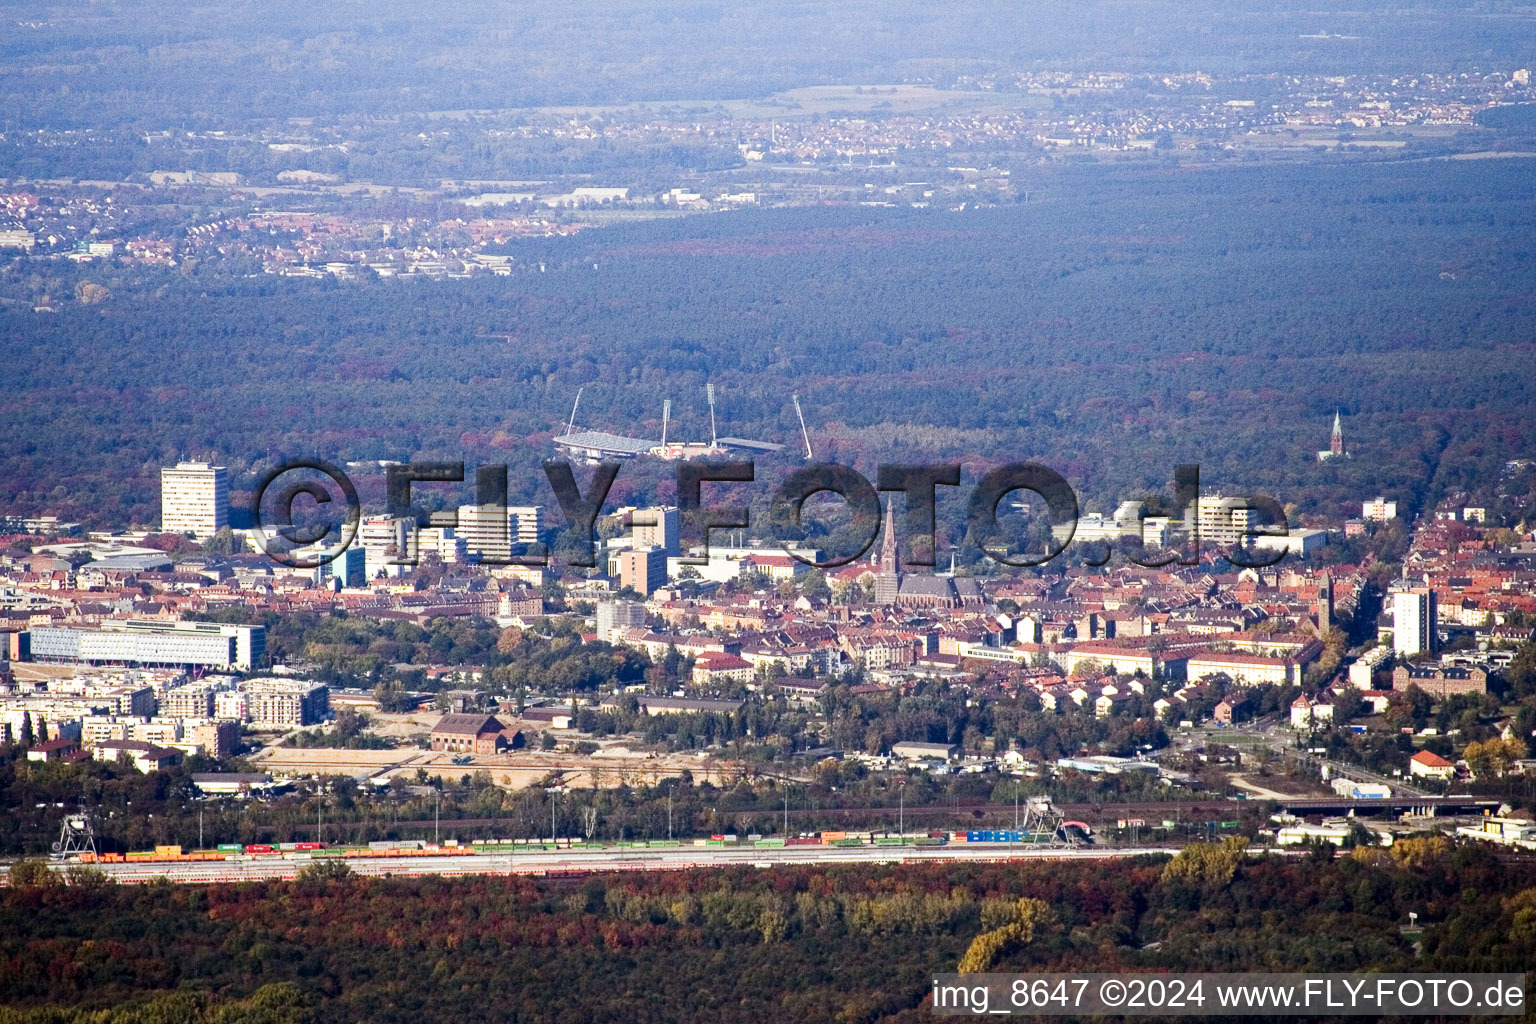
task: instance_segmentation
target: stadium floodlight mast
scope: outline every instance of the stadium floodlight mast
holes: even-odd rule
[[[711,427],[711,449],[717,447],[717,436],[715,412],[715,389],[713,383],[711,382],[706,384],[706,391],[707,401],[710,409]]]
[[[814,457],[798,394],[793,394],[792,399],[801,427],[806,450],[806,461],[812,461]]]

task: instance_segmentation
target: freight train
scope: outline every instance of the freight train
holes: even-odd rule
[[[77,858],[83,863],[189,862],[273,858],[294,860],[484,855],[510,855],[521,852],[699,847],[703,848],[813,846],[855,847],[872,846],[907,846],[926,847],[966,844],[1046,845],[1092,841],[1092,830],[1082,822],[1067,822],[1054,832],[1005,830],[935,831],[912,833],[828,831],[785,838],[723,834],[691,840],[644,840],[604,843],[567,838],[547,839],[484,839],[462,844],[452,839],[439,844],[415,841],[383,841],[360,845],[336,845],[318,842],[266,844],[224,844],[212,849],[186,850],[178,845],[160,845],[151,850],[122,853],[80,853]]]

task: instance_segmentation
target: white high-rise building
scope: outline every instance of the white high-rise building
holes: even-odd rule
[[[458,507],[455,536],[463,541],[467,555],[497,564],[506,564],[513,553],[513,547],[537,543],[542,527],[543,506],[503,506],[489,504],[485,505],[463,505]]]
[[[1373,501],[1362,502],[1362,518],[1367,521],[1379,522],[1383,523],[1397,517],[1397,503],[1378,496]]]
[[[226,468],[202,462],[180,462],[177,466],[162,468],[162,509],[161,526],[164,533],[189,534],[200,540],[211,538],[221,529],[228,526],[228,485]]]
[[[1248,499],[1241,497],[1224,497],[1218,494],[1200,495],[1195,506],[1186,510],[1186,526],[1191,520],[1191,514],[1197,515],[1201,544],[1214,543],[1224,547],[1245,543],[1245,539],[1257,529],[1259,518],[1258,510],[1249,506]]]
[[[1410,655],[1438,650],[1438,623],[1436,592],[1426,587],[1403,586],[1393,589],[1393,640],[1394,652],[1400,655]]]
[[[507,510],[510,520],[511,540],[518,544],[531,544],[539,542],[543,524],[544,507],[540,504],[531,506],[511,506]]]
[[[463,540],[467,555],[503,564],[508,560],[514,531],[510,510],[505,506],[488,504],[484,505],[463,505],[458,507],[455,536]]]
[[[662,549],[667,556],[674,557],[680,553],[679,511],[676,505],[636,509],[632,514],[632,547],[636,549],[655,547]]]
[[[409,517],[393,517],[386,514],[364,515],[360,524],[357,539],[365,554],[364,576],[370,581],[382,574],[395,578],[404,575],[410,568],[406,561],[412,551],[415,526],[414,520]]]

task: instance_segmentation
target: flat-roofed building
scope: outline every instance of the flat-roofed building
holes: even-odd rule
[[[644,597],[666,585],[667,578],[667,556],[661,548],[651,547],[638,550],[623,551],[619,557],[619,578],[621,587],[628,587]]]
[[[660,548],[668,557],[676,557],[680,552],[680,536],[679,511],[676,506],[659,506],[635,509],[631,514],[632,534],[632,548],[639,549],[653,547]]]
[[[179,718],[208,718],[213,716],[215,696],[219,691],[227,688],[227,684],[201,681],[169,689],[160,700],[160,713],[165,716]]]
[[[241,691],[226,691],[215,694],[212,718],[240,723],[249,721],[249,696]]]
[[[935,760],[945,761],[960,757],[960,748],[953,744],[906,741],[893,744],[891,751],[893,756],[907,760]]]
[[[202,462],[180,462],[177,466],[164,468],[161,472],[162,496],[161,527],[165,533],[190,534],[200,540],[211,538],[228,524],[228,485],[226,468]]]
[[[1437,597],[1434,590],[1426,587],[1399,586],[1392,589],[1393,651],[1401,655],[1412,655],[1422,652],[1435,652],[1439,649]]]
[[[311,681],[269,677],[247,680],[239,685],[247,697],[250,720],[257,728],[290,728],[307,726],[322,721],[329,710],[328,687],[324,684]]]
[[[512,530],[510,513],[506,506],[495,504],[459,506],[457,510],[457,524],[454,528],[456,537],[463,539],[466,555],[473,559],[504,564],[510,559]]]
[[[270,774],[263,773],[220,772],[216,773],[193,773],[192,783],[202,794],[212,796],[236,796],[261,795],[285,787],[287,783],[274,781]]]
[[[709,714],[732,715],[740,711],[744,703],[740,700],[716,698],[689,697],[640,696],[638,702],[640,709],[648,715],[681,714]],[[609,706],[605,700],[603,706]]]
[[[30,629],[31,658],[35,661],[72,662],[145,666],[176,666],[248,670],[265,654],[265,626],[239,625],[183,621],[136,620],[108,621],[97,627],[43,626]]]
[[[367,579],[374,579],[380,575],[399,576],[408,571],[408,556],[415,527],[414,519],[405,516],[369,515],[362,518],[359,527],[357,540],[361,544],[365,557],[364,573]]]
[[[506,564],[512,556],[514,544],[519,548],[539,542],[543,521],[543,506],[507,506],[495,504],[458,506],[457,524],[454,528],[455,536],[463,541],[467,556],[496,564]]]
[[[1386,500],[1385,497],[1378,496],[1372,500],[1362,503],[1362,520],[1369,522],[1379,522],[1383,523],[1397,517],[1398,511],[1396,502]]]
[[[1212,543],[1226,547],[1246,543],[1246,539],[1257,529],[1259,521],[1259,512],[1247,498],[1202,494],[1191,510],[1186,511],[1186,522],[1193,516],[1197,524],[1202,544]]]
[[[645,627],[647,623],[646,607],[639,602],[629,601],[602,601],[597,604],[596,615],[596,626],[598,639],[610,643],[618,643],[627,629]]]
[[[238,723],[231,721],[208,721],[184,723],[184,734],[185,738],[201,746],[208,756],[218,759],[229,757],[239,747],[241,730]]]
[[[509,506],[507,510],[509,514],[512,542],[523,545],[538,543],[544,526],[544,505],[530,505],[528,506]]]

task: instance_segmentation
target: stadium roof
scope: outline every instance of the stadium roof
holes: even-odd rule
[[[785,445],[768,442],[757,441],[733,437],[722,437],[717,440],[717,445],[729,448],[736,448],[767,453],[782,451]]]
[[[633,455],[642,453],[657,445],[657,441],[627,437],[600,431],[581,431],[554,438],[555,443],[560,446]]]

